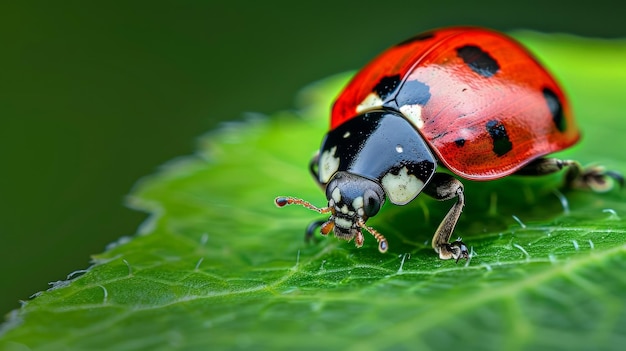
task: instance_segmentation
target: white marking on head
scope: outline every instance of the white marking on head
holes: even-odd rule
[[[327,183],[334,174],[339,168],[340,159],[337,157],[335,155],[337,149],[336,145],[329,150],[323,152],[320,157],[320,161],[319,178],[322,183]]]
[[[349,210],[346,204],[345,204],[340,208],[342,209],[340,209],[342,213],[347,215],[349,212]]]
[[[362,196],[356,197],[353,201],[352,205],[353,209],[358,210],[363,208],[364,204],[364,200]]]
[[[399,144],[397,144],[395,149],[397,153],[401,153],[405,150],[403,150],[403,146]]]
[[[353,224],[352,221],[342,218],[338,217],[335,217],[334,221],[336,226],[342,228],[346,229],[351,228]]]
[[[351,134],[350,131],[346,131],[343,136],[344,139],[348,138],[348,136],[349,138]]]
[[[409,121],[412,124],[418,129],[422,129],[424,125],[424,121],[422,118],[422,107],[418,103],[413,105],[404,105],[399,108],[400,110],[406,117]]]
[[[376,107],[381,107],[383,104],[383,100],[375,93],[373,92],[366,96],[366,97],[356,108],[356,112],[359,113],[372,109]]]
[[[341,202],[341,193],[339,188],[337,186],[332,192],[331,196],[335,203],[337,203]]]
[[[424,186],[424,182],[413,175],[408,174],[408,169],[404,166],[397,175],[390,173],[388,173],[382,178],[381,183],[387,195],[392,203],[401,205],[407,203],[417,196],[420,193]]]

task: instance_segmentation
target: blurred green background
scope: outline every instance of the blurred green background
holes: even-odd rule
[[[591,3],[536,1],[513,2],[495,1],[328,1],[304,2],[282,1],[247,2],[233,0],[226,2],[204,1],[177,1],[38,2],[20,1],[0,4],[0,148],[2,164],[0,175],[0,313],[5,313],[36,292],[48,288],[48,282],[65,279],[69,272],[89,266],[89,255],[103,251],[106,245],[121,236],[132,235],[145,216],[124,207],[124,197],[139,178],[155,171],[161,163],[194,151],[195,137],[219,125],[221,121],[242,119],[248,111],[266,113],[289,108],[297,91],[309,83],[342,71],[357,69],[383,49],[418,32],[440,26],[460,24],[482,25],[502,30],[529,29],[607,38],[626,37],[625,6],[616,1],[596,0]]]

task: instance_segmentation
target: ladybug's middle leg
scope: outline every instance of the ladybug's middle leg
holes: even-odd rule
[[[533,161],[515,173],[518,175],[545,175],[557,172],[566,168],[565,181],[565,185],[570,188],[583,189],[590,189],[596,192],[604,192],[609,190],[613,187],[613,182],[617,182],[622,188],[624,185],[624,177],[618,172],[607,170],[600,166],[595,166],[583,167],[579,162],[572,160],[563,160],[555,158],[540,158]]]
[[[456,202],[449,211],[438,227],[432,239],[432,246],[439,255],[440,259],[454,259],[457,261],[462,258],[468,259],[469,255],[466,245],[459,239],[451,243],[449,242],[450,238],[463,209],[465,203],[462,183],[451,175],[444,173],[436,173],[423,191],[428,195],[440,201],[457,198]]]

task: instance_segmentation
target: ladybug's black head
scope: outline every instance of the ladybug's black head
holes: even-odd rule
[[[388,247],[386,239],[374,229],[365,225],[367,219],[377,214],[385,201],[385,194],[381,185],[374,181],[351,173],[341,171],[336,173],[326,187],[326,196],[328,200],[328,207],[318,208],[303,200],[290,197],[279,197],[275,199],[276,205],[280,207],[290,204],[298,204],[320,213],[331,213],[329,219],[321,225],[321,232],[324,236],[333,231],[336,237],[346,240],[354,239],[357,247],[362,247],[364,240],[362,229],[366,230],[376,238],[379,244],[379,251],[383,253],[387,251]]]
[[[360,176],[345,172],[337,172],[328,184],[326,188],[326,196],[328,200],[328,206],[331,210],[332,214],[328,221],[333,223],[334,232],[337,237],[346,240],[350,240],[354,237],[358,246],[361,246],[363,241],[361,229],[368,218],[377,214],[385,201],[385,194],[382,188],[378,183]]]

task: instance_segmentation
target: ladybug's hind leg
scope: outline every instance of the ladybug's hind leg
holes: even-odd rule
[[[436,173],[423,191],[428,195],[440,201],[457,198],[456,202],[449,211],[438,227],[432,239],[432,246],[441,259],[454,259],[457,261],[462,258],[468,259],[469,255],[466,245],[459,239],[451,243],[449,241],[463,209],[465,203],[462,183],[451,175],[444,173]]]
[[[570,188],[579,189],[590,189],[596,192],[605,192],[611,190],[616,181],[622,188],[624,185],[624,176],[617,172],[604,169],[604,167],[596,165],[587,167],[583,167],[579,162],[572,160],[562,160],[555,158],[540,158],[533,161],[515,173],[519,175],[545,175],[557,172],[566,168],[565,181],[565,185]]]

